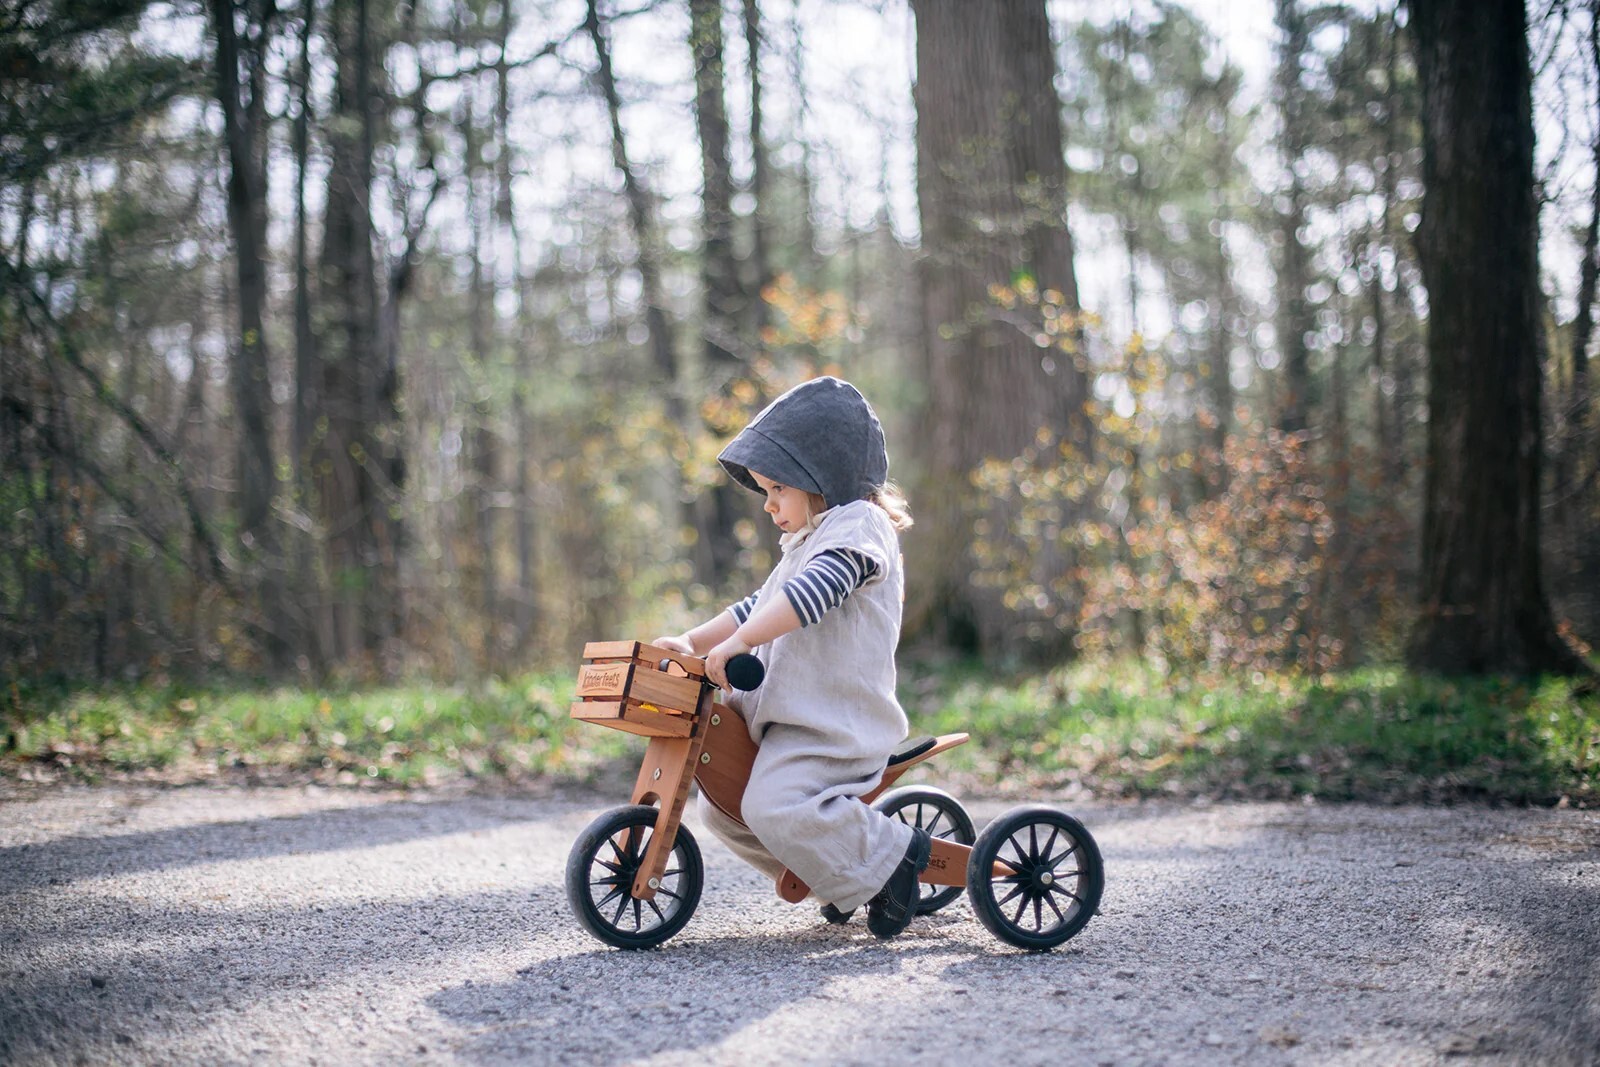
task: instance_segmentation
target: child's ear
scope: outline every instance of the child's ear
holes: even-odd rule
[[[808,493],[809,514],[814,515],[826,510],[826,502],[824,497],[815,493]]]

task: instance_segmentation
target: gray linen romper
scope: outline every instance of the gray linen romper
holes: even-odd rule
[[[825,510],[802,532],[784,537],[784,555],[759,592],[758,605],[783,595],[782,586],[820,552],[832,548],[850,548],[874,561],[877,573],[814,624],[797,629],[755,650],[767,669],[762,687],[730,698],[760,749],[741,805],[746,828],[716,809],[702,794],[698,811],[703,822],[737,854],[776,880],[786,866],[809,885],[816,897],[844,911],[859,907],[882,888],[911,843],[911,827],[872,810],[856,798],[877,784],[890,754],[907,734],[907,720],[895,696],[895,650],[899,640],[904,580],[897,533],[881,507],[861,499]]]

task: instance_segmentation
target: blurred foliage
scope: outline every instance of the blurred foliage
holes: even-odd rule
[[[682,9],[650,6],[614,20],[627,120],[663,243],[660,267],[678,377],[665,382],[651,360],[637,246],[591,81],[595,58],[557,6],[520,7],[506,78],[507,141],[497,121],[500,4],[375,9],[373,67],[385,78],[371,199],[379,249],[391,256],[438,187],[396,322],[405,483],[388,503],[402,520],[403,661],[327,663],[329,681],[514,678],[567,664],[583,640],[685,628],[751,591],[777,548],[754,495],[727,491],[716,453],[770,398],[816,372],[850,376],[878,405],[902,484],[959,485],[972,471],[927,471],[913,448],[927,396],[916,241],[905,232],[894,168],[916,154],[907,112],[870,99],[857,111],[881,159],[853,158],[847,134],[804,116],[802,27],[766,10],[763,74],[771,171],[760,205],[741,187],[732,236],[741,256],[764,225],[771,272],[744,285],[764,311],[728,366],[705,365],[699,208],[666,140],[694,138]],[[1094,380],[1095,442],[1081,451],[1046,438],[975,473],[995,505],[973,578],[1003,589],[1043,643],[1069,633],[1089,661],[1137,655],[1156,668],[1320,675],[1334,667],[1392,662],[1411,622],[1422,489],[1426,304],[1410,236],[1420,209],[1418,89],[1403,9],[1310,4],[1297,105],[1313,137],[1298,159],[1279,144],[1282,100],[1250,101],[1245,76],[1196,10],[1168,2],[1054,11],[1080,284],[1120,335],[1022,277],[996,278],[987,313],[1024,332],[1045,359],[1078,359]],[[122,0],[28,0],[0,14],[0,250],[15,269],[0,296],[0,676],[19,683],[254,678],[264,671],[257,589],[284,582],[309,621],[327,590],[366,579],[359,567],[334,575],[295,553],[258,572],[230,552],[227,582],[209,576],[175,485],[182,478],[217,540],[236,549],[237,441],[229,344],[235,283],[205,10]],[[294,395],[293,148],[299,43],[308,7],[287,5],[267,26],[268,342],[280,483],[274,511],[288,545],[328,538],[297,489],[299,458],[284,448]],[[1306,438],[1274,434],[1282,379],[1276,219],[1289,173],[1307,192],[1308,303],[1315,401]],[[334,114],[334,43],[319,4],[310,47],[308,210],[314,261]],[[1595,478],[1550,552],[1575,613],[1585,609],[1594,540]],[[725,508],[736,551],[715,578],[694,563],[708,515]],[[143,420],[175,460],[161,463],[107,398]],[[1551,388],[1565,395],[1579,363],[1558,346]],[[61,708],[29,698],[12,709],[55,718]],[[1582,181],[1550,187],[1565,203],[1583,199]],[[308,687],[323,679],[308,658],[293,677]],[[69,342],[101,386],[62,359]],[[314,335],[340,328],[316,306]],[[22,317],[35,297],[53,319]]]
[[[1045,438],[1018,458],[990,461],[974,475],[981,491],[1014,504],[1008,536],[984,536],[977,546],[980,580],[1004,589],[1008,604],[1027,606],[1075,632],[1078,649],[1097,657],[1136,653],[1157,666],[1324,671],[1339,662],[1340,642],[1313,625],[1312,597],[1326,563],[1332,523],[1300,438],[1253,425],[1229,436],[1222,453],[1164,447],[1166,360],[1136,338],[1120,350],[1100,343],[1089,326],[1088,347],[1097,352],[1095,398],[1087,405],[1096,434],[1093,454],[1085,455],[1071,443]],[[1039,308],[1044,331],[1053,334],[1065,313],[1025,287],[995,293],[1003,309]],[[1036,578],[1033,547],[1043,542],[1064,546],[1074,564],[1043,583]],[[1186,482],[1199,482],[1199,496],[1186,500]]]

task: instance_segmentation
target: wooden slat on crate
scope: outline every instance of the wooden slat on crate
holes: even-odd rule
[[[688,737],[692,733],[693,721],[691,717],[646,710],[636,706],[619,702],[583,701],[571,705],[570,714],[572,718],[645,736],[660,737]]]
[[[621,699],[628,693],[629,683],[636,669],[635,665],[630,661],[626,662],[582,665],[579,671],[576,695],[585,699],[600,698]]]
[[[702,687],[699,682],[688,678],[679,678],[640,666],[634,669],[631,685],[628,690],[629,699],[658,706],[662,709],[691,714],[696,710]]]
[[[591,642],[584,645],[583,660],[620,659],[631,659],[636,655],[640,647],[640,643],[635,641],[613,641],[609,642]]]
[[[645,644],[640,644],[636,658],[652,667],[658,669],[662,660],[667,659],[674,661],[696,679],[703,679],[705,675],[704,659]]]

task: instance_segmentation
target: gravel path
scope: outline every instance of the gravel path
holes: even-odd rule
[[[1600,1063],[1600,812],[1256,804],[1073,805],[1099,840],[1108,868],[1102,914],[1067,946],[1045,956],[1019,953],[988,937],[963,900],[881,944],[858,922],[844,929],[820,924],[811,906],[789,907],[703,832],[707,891],[691,924],[661,951],[623,954],[592,942],[569,915],[560,880],[568,848],[581,829],[618,794],[404,795],[315,789],[56,787],[0,800],[0,1063],[348,1063],[773,1064],[788,1063],[1255,1064]],[[1006,805],[967,801],[979,826]]]

